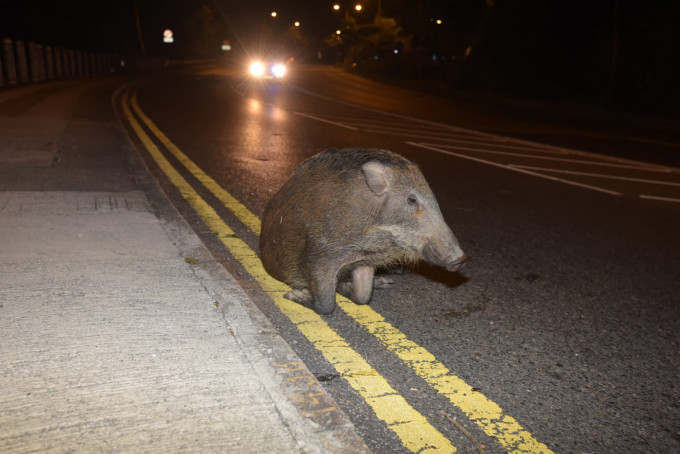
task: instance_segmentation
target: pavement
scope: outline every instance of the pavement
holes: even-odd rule
[[[0,91],[0,343],[0,453],[52,452],[305,452],[361,453],[369,451],[349,420],[236,282],[211,255],[162,192],[124,132],[114,113],[112,97],[127,79],[108,77],[52,82]]]

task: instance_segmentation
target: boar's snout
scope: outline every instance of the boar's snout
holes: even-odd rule
[[[423,250],[423,255],[426,261],[443,267],[450,271],[454,272],[460,270],[465,263],[470,259],[460,248],[452,232],[446,232],[450,235],[444,235],[444,239],[428,240]]]
[[[458,271],[463,268],[466,262],[470,260],[470,257],[463,253],[461,257],[450,262],[446,265],[446,269],[453,272]]]

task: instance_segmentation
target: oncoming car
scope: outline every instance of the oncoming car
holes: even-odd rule
[[[258,80],[281,81],[285,78],[287,71],[287,65],[285,62],[277,60],[276,61],[260,60],[255,60],[250,63],[249,68],[250,76]]]

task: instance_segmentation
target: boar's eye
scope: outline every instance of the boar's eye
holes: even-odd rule
[[[418,201],[415,195],[409,195],[407,199],[407,203],[412,206],[416,206],[418,205]]]

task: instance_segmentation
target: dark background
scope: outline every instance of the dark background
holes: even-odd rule
[[[201,0],[122,0],[114,2],[25,0],[3,1],[0,13],[0,33],[5,37],[83,50],[123,52],[179,58],[219,57],[221,40],[229,39],[236,55],[271,49],[305,60],[338,64],[358,72],[407,81],[426,81],[430,88],[449,93],[479,93],[604,106],[638,112],[677,115],[680,111],[680,62],[680,3],[670,0],[641,1],[623,0],[546,2],[538,0],[365,0],[360,14],[352,9],[355,2],[338,1],[342,10],[334,13],[331,1],[310,0],[286,1]],[[162,43],[162,30],[172,28],[176,41],[171,45]],[[269,15],[274,9],[279,13],[275,19]],[[300,28],[292,25],[295,20],[302,22]],[[341,39],[334,32],[339,29],[343,31]]]

